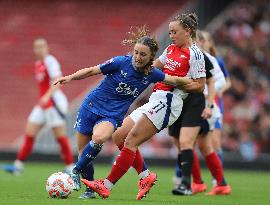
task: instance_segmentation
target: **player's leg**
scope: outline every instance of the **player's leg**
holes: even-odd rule
[[[85,145],[77,162],[72,171],[72,172],[71,176],[75,183],[75,190],[79,190],[81,187],[79,174],[83,172],[83,170],[85,170],[87,166],[91,165],[92,161],[94,160],[101,150],[104,142],[105,142],[110,138],[112,134],[115,129],[115,127],[111,122],[107,121],[102,121],[97,124],[94,127],[92,136],[92,140],[91,140]]]
[[[182,177],[182,181],[178,188],[173,190],[172,193],[178,195],[190,195],[192,194],[191,185],[191,174],[193,163],[193,149],[196,138],[199,132],[200,128],[199,126],[195,127],[182,127],[180,131],[180,137],[181,157],[181,163]]]
[[[66,128],[65,124],[64,124],[52,128],[54,135],[60,147],[60,150],[61,156],[63,159],[66,167],[65,168],[65,172],[69,174],[71,171],[74,165],[73,162],[74,162],[72,149],[71,146],[69,139],[66,134]]]
[[[198,145],[201,152],[204,157],[205,157],[206,163],[212,175],[217,181],[217,186],[213,188],[211,192],[209,192],[210,195],[223,194],[230,194],[231,190],[230,186],[228,185],[227,184],[224,177],[224,173],[223,168],[221,162],[219,158],[214,150],[212,143],[212,138],[211,136],[212,132],[207,132],[209,133],[205,136],[200,136],[198,139]]]
[[[173,142],[175,146],[176,146],[178,151],[175,169],[175,174],[173,178],[173,182],[175,186],[174,188],[176,188],[181,184],[182,180],[181,162],[181,156],[180,143],[179,138],[182,121],[183,117],[185,113],[185,104],[184,104],[182,112],[180,116],[172,125],[168,127],[168,131],[169,135],[173,137]]]
[[[99,123],[94,126],[93,130],[92,139],[84,148],[82,152],[81,156],[79,160],[74,168],[76,170],[80,172],[85,166],[95,159],[97,155],[98,155],[102,148],[104,143],[110,138],[113,133],[115,129],[115,127],[113,123],[109,121],[100,121]]]
[[[71,172],[73,165],[74,167],[73,160],[73,154],[71,146],[69,139],[66,134],[66,124],[65,117],[64,113],[67,113],[65,112],[61,112],[58,108],[54,107],[50,107],[44,111],[45,115],[46,123],[51,127],[55,137],[60,147],[60,152],[65,164],[65,172],[69,174]]]
[[[207,185],[203,182],[201,173],[201,169],[199,160],[197,152],[196,152],[194,148],[193,155],[194,159],[193,161],[192,172],[192,176],[193,180],[192,185],[191,184],[193,194],[206,191],[207,187]]]
[[[128,134],[135,124],[135,123],[130,116],[129,116],[124,119],[124,120],[121,127],[120,127],[113,133],[112,138],[114,142],[118,147],[120,151],[121,151],[124,146],[124,142]],[[146,178],[150,173],[144,160],[143,157],[140,152],[139,149],[137,149],[135,158],[133,163],[132,166],[137,172],[140,180]]]
[[[212,138],[212,142],[213,146],[219,157],[222,163],[223,163],[223,153],[221,145],[222,130],[222,126],[220,121],[218,120],[216,123],[214,131],[213,129]]]
[[[177,157],[177,161],[175,171],[175,175],[173,179],[174,185],[175,183],[175,188],[177,188],[182,182],[182,174],[181,159],[181,152],[179,138],[177,137],[176,139],[174,136],[174,143],[177,148],[178,152]]]
[[[154,93],[150,98],[148,103],[139,108],[132,112],[130,116],[136,123],[129,133],[125,141],[124,147],[121,152],[113,166],[110,173],[105,180],[90,182],[83,182],[88,186],[94,190],[100,195],[105,198],[109,197],[110,191],[115,183],[125,174],[132,165],[134,161],[138,147],[142,143],[149,139],[159,130],[161,130],[174,122],[178,118],[180,114],[182,109],[182,105],[183,101],[178,95],[174,95],[171,93]],[[137,196],[138,200],[142,199],[149,190],[154,183],[157,177],[155,173],[151,173],[150,175],[140,182],[140,190]]]
[[[78,152],[78,159],[80,159],[80,157],[83,151],[84,147],[88,144],[92,137],[93,136],[87,136],[78,132],[76,132],[76,137]],[[93,162],[90,162],[85,168],[81,170],[81,175],[83,179],[88,179],[86,180],[93,181],[94,179],[94,169]],[[90,188],[86,187],[86,189],[84,193],[78,198],[82,199],[95,198],[96,196],[95,194]],[[79,181],[81,180],[79,179],[78,179]]]
[[[4,165],[3,168],[5,171],[16,174],[17,175],[21,174],[24,168],[24,162],[27,158],[32,152],[35,139],[37,135],[42,128],[44,124],[45,120],[44,112],[41,107],[37,106],[35,106],[28,118],[27,125],[26,123],[25,133],[23,137],[23,142],[20,147],[16,157],[16,159],[13,165]]]
[[[125,141],[124,146],[120,154],[113,165],[110,173],[104,181],[96,181],[92,183],[83,182],[88,186],[93,189],[103,197],[106,198],[110,196],[110,192],[114,185],[128,170],[132,165],[134,161],[136,155],[136,151],[139,145],[152,137],[157,131],[157,129],[151,121],[144,115],[143,115],[131,130],[128,135]],[[156,179],[156,175],[154,174],[150,176],[153,177],[154,182]],[[147,185],[148,186],[152,186],[153,183]]]

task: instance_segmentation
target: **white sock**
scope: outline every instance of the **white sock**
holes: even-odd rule
[[[23,170],[24,168],[24,163],[23,162],[19,160],[15,160],[14,162],[14,166],[19,170]]]
[[[145,177],[149,176],[150,172],[148,169],[144,171],[139,174],[139,178],[142,179],[147,178]]]
[[[65,169],[69,172],[71,172],[74,166],[74,164],[72,163],[70,164],[65,166]]]
[[[111,191],[114,185],[114,184],[107,179],[105,179],[104,182],[104,186],[110,191]]]

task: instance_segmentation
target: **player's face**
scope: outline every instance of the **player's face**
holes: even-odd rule
[[[136,43],[134,47],[133,56],[134,62],[133,62],[137,69],[138,68],[143,68],[148,64],[152,57],[152,54],[148,46],[138,43]]]
[[[207,39],[207,36],[204,36],[205,39],[203,45],[202,46],[203,50],[207,51],[208,53],[209,51],[211,46],[212,46],[210,41],[208,37]]]
[[[48,46],[46,41],[42,40],[36,40],[33,45],[33,51],[37,59],[42,60],[47,56],[48,52]]]
[[[186,43],[186,42],[190,37],[190,33],[189,29],[185,29],[178,21],[173,21],[169,23],[169,35],[174,44],[175,44],[180,47],[184,44]]]

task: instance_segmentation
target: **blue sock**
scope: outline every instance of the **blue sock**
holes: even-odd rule
[[[224,161],[223,152],[222,148],[220,148],[216,151],[217,153],[217,154],[220,159],[223,165]]]
[[[74,168],[75,171],[80,172],[91,162],[95,159],[99,152],[101,151],[103,144],[98,144],[91,140],[84,148],[82,153],[79,159]]]
[[[175,171],[175,175],[180,178],[182,177],[181,169],[180,169],[178,165],[176,165]]]
[[[81,174],[83,178],[89,180],[89,181],[93,181],[94,179],[94,169],[93,162],[90,162],[86,167],[82,169]]]
[[[175,172],[176,176],[180,178],[182,177],[181,164],[181,153],[178,154],[176,169],[175,168]]]
[[[142,171],[144,171],[148,169],[147,165],[144,160]]]

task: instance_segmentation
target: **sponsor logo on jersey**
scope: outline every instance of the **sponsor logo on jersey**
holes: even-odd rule
[[[181,63],[176,61],[171,58],[167,58],[166,65],[165,65],[167,69],[174,71],[178,66],[178,68],[181,67]]]
[[[121,81],[116,89],[117,92],[123,95],[130,95],[134,97],[140,96],[138,95],[140,94],[137,88],[132,89],[129,85],[123,82],[122,83]]]

